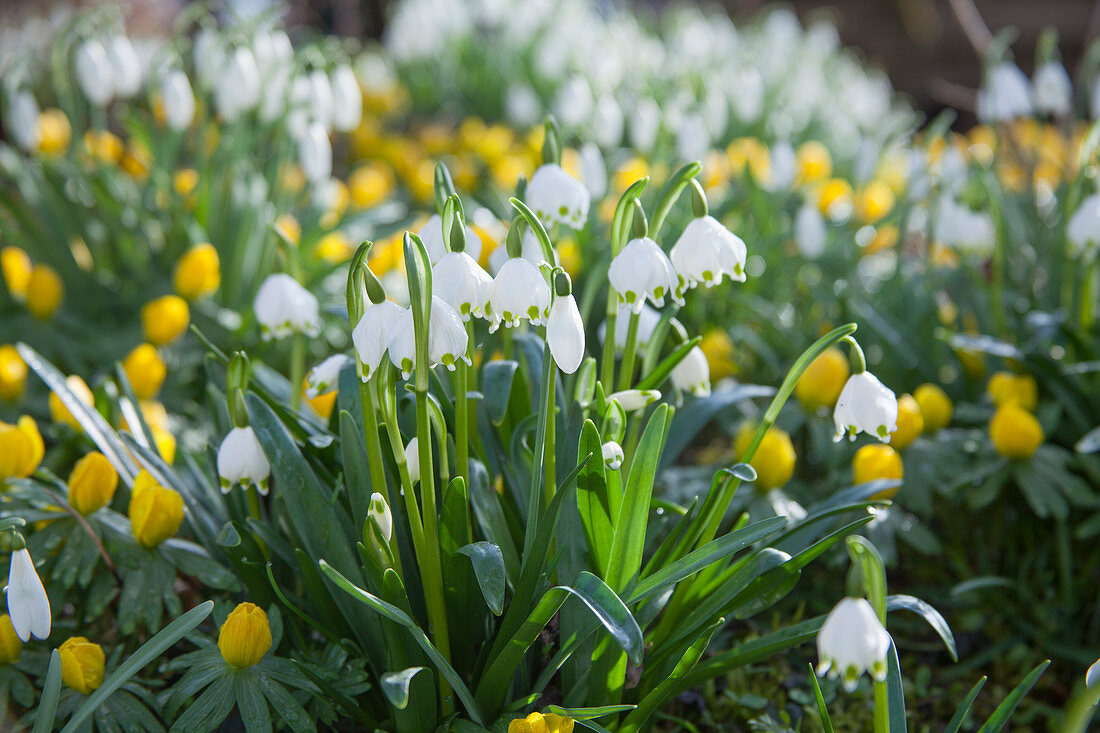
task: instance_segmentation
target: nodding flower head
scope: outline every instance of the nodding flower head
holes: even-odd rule
[[[378,367],[387,350],[391,332],[407,311],[388,299],[380,303],[367,305],[363,315],[353,331],[352,339],[362,367],[361,379],[366,382]]]
[[[526,191],[526,202],[543,223],[549,226],[557,223],[575,230],[582,229],[587,221],[590,205],[590,194],[584,185],[564,170],[560,165],[551,163],[543,165],[536,170],[528,183]]]
[[[300,333],[310,336],[316,336],[320,330],[319,304],[316,297],[289,275],[282,273],[270,275],[261,286],[254,300],[254,311],[265,339],[280,338],[296,333]]]
[[[438,297],[433,297],[428,328],[428,350],[429,368],[442,364],[453,371],[460,359],[470,365],[471,361],[466,354],[468,335],[461,318],[453,308]],[[416,365],[414,320],[411,308],[406,310],[393,326],[388,343],[388,350],[391,362],[402,372],[403,378],[409,379]]]
[[[685,357],[672,371],[670,376],[673,386],[680,391],[701,397],[709,395],[711,391],[709,364],[706,355],[698,345],[689,351]]]
[[[844,386],[837,401],[834,413],[836,432],[834,439],[838,441],[846,434],[853,440],[859,432],[865,432],[884,442],[888,442],[891,434],[897,429],[898,406],[895,394],[869,372],[864,371],[850,376]]]
[[[421,239],[429,256],[430,261],[433,265],[439,262],[447,253],[442,230],[442,218],[435,213],[416,233]],[[464,252],[475,261],[479,260],[482,244],[481,239],[471,227],[467,226],[465,240],[466,244]]]
[[[471,255],[464,251],[444,254],[434,265],[432,282],[434,295],[452,307],[464,321],[469,321],[472,316],[480,316],[493,280],[489,275]]]
[[[239,485],[244,488],[255,485],[260,493],[266,495],[268,491],[268,480],[270,473],[270,465],[266,457],[253,429],[249,427],[238,427],[231,430],[221,444],[217,456],[217,466],[223,493],[227,493],[232,486]]]
[[[890,637],[867,600],[849,597],[841,600],[828,615],[817,636],[819,663],[817,669],[818,676],[829,672],[831,677],[842,677],[845,689],[850,692],[856,688],[859,678],[865,671],[878,681],[885,681],[887,669],[886,657],[891,643]]]
[[[528,319],[532,325],[542,325],[549,314],[551,299],[550,288],[539,268],[521,257],[507,259],[489,287],[489,296],[483,306],[484,314],[491,320],[490,331],[496,331],[502,323],[507,327],[515,327],[522,319]]]
[[[718,284],[727,275],[733,280],[742,281],[746,280],[745,267],[747,249],[743,241],[710,215],[692,219],[670,252],[670,258],[680,279],[690,288],[701,284],[711,287]]]
[[[671,262],[659,245],[648,237],[632,239],[612,261],[608,274],[610,284],[619,294],[620,301],[630,306],[634,313],[640,313],[647,298],[657,307],[663,307],[666,295],[682,304],[679,292],[679,278]]]
[[[306,398],[311,400],[333,391],[337,386],[340,372],[350,360],[346,355],[340,354],[330,357],[312,369],[307,378]]]
[[[563,372],[572,374],[578,369],[584,356],[585,344],[585,336],[584,325],[575,299],[572,294],[557,296],[554,300],[547,320],[546,337],[551,354],[555,362]]]

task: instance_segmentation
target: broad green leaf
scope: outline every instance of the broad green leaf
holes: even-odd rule
[[[577,721],[597,719],[605,716],[634,710],[638,706],[627,704],[621,705],[612,705],[588,707],[563,707],[556,705],[547,705],[547,712],[561,716],[570,717]]]
[[[953,661],[958,662],[957,650],[954,636],[947,622],[937,610],[925,601],[909,595],[893,595],[886,598],[886,605],[887,611],[900,610],[907,610],[919,615],[933,628],[943,641]]]
[[[374,487],[371,483],[370,471],[367,462],[367,451],[363,435],[351,414],[342,410],[339,415],[340,445],[345,487],[348,493],[353,521],[360,523],[366,517],[372,492],[378,491],[386,495],[385,487]]]
[[[896,646],[891,638],[890,646],[887,657],[887,674],[886,683],[888,707],[889,733],[907,733],[907,724],[903,684]]]
[[[468,557],[484,599],[491,612],[498,617],[503,611],[506,580],[503,556],[499,547],[491,542],[482,541],[460,547],[455,554]]]
[[[599,575],[606,576],[611,552],[611,545],[622,496],[614,497],[609,495],[605,466],[602,456],[602,442],[595,424],[590,420],[585,420],[581,431],[578,455],[581,459],[589,455],[593,456],[577,478],[577,502],[591,563]]]
[[[680,346],[658,364],[638,382],[634,388],[641,390],[660,389],[672,372],[701,341],[702,336],[696,336]]]
[[[380,679],[381,688],[388,701],[397,709],[402,710],[407,707],[409,700],[409,688],[413,678],[418,673],[427,669],[424,667],[417,666],[407,668],[398,672],[388,672],[383,674]]]
[[[705,660],[681,681],[678,691],[682,691],[723,675],[731,670],[760,661],[770,659],[779,653],[814,640],[824,621],[825,616],[819,616],[737,645],[731,649],[719,653]]]

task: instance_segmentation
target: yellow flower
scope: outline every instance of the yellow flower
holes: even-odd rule
[[[852,460],[853,480],[856,485],[862,484],[881,479],[899,480],[903,478],[904,469],[900,454],[889,445],[877,444],[867,444],[858,450]],[[897,487],[878,492],[871,498],[880,499],[889,499],[897,492]]]
[[[54,423],[66,424],[78,431],[83,430],[69,410],[55,393],[51,393],[48,402],[51,419]],[[94,405],[94,397],[92,391],[81,377],[77,375],[69,375],[66,380],[66,387],[79,398],[81,402],[90,407]]]
[[[305,184],[305,176],[300,166],[290,163],[283,165],[279,172],[279,184],[291,194],[295,194],[301,191]]]
[[[346,261],[354,254],[355,250],[350,241],[344,234],[338,231],[334,231],[325,235],[316,245],[315,254],[317,258],[331,264],[338,264]]]
[[[14,402],[22,395],[27,377],[27,366],[18,353],[14,346],[8,344],[0,345],[0,399],[10,402]]]
[[[120,162],[120,168],[136,180],[141,181],[147,180],[152,164],[152,154],[146,145],[137,140],[132,139],[128,144],[125,152]]]
[[[199,176],[198,171],[192,168],[182,168],[175,173],[173,180],[174,189],[181,197],[188,198],[193,193],[199,181]]]
[[[174,463],[174,459],[176,451],[176,441],[171,432],[164,428],[150,425],[152,436],[158,452],[166,463],[170,465]]]
[[[796,180],[800,184],[810,183],[827,179],[832,173],[832,163],[831,156],[825,145],[817,141],[807,141],[798,147],[796,154],[798,169]]]
[[[347,185],[338,179],[333,179],[331,193],[332,198],[328,209],[322,215],[319,220],[320,226],[325,229],[331,229],[337,225],[349,206],[350,201],[350,197]]]
[[[570,276],[575,279],[578,275],[582,264],[581,255],[581,251],[574,237],[565,237],[558,241],[556,246],[561,265]]]
[[[534,712],[529,714],[526,718],[512,720],[509,724],[507,733],[549,733],[549,728],[544,716],[540,713]]]
[[[863,253],[869,255],[894,247],[897,243],[900,235],[897,227],[892,225],[883,225],[876,228],[874,235],[864,248]]]
[[[173,278],[174,288],[179,295],[189,300],[194,300],[208,295],[216,290],[220,285],[221,276],[219,255],[215,247],[209,243],[200,243],[195,245],[182,255],[176,266]]]
[[[731,168],[729,157],[719,150],[710,150],[706,155],[703,162],[702,184],[707,191],[713,190],[726,183],[731,173]]]
[[[20,417],[15,425],[0,422],[0,482],[9,478],[26,478],[39,466],[44,455],[44,444],[35,422],[30,416],[25,415]]]
[[[60,277],[55,270],[47,265],[35,265],[31,272],[26,289],[26,307],[34,316],[42,320],[48,320],[60,306],[64,296],[64,285]]]
[[[145,469],[135,479],[128,512],[135,541],[147,548],[154,548],[177,532],[184,518],[182,495],[172,489],[161,486]]]
[[[789,434],[774,426],[767,430],[750,463],[757,473],[755,485],[758,490],[765,491],[785,485],[791,478],[795,469],[796,454]],[[744,456],[758,427],[754,424],[746,423],[739,432],[735,441],[735,450],[740,460],[744,460]]]
[[[770,179],[770,158],[769,151],[766,145],[758,139],[749,137],[743,137],[734,140],[727,146],[726,153],[731,173],[737,176],[744,176],[747,169],[757,183],[768,183]]]
[[[394,174],[387,164],[375,161],[359,166],[349,176],[348,183],[352,202],[358,208],[368,208],[388,198],[391,194],[395,186]]]
[[[737,372],[737,366],[734,360],[734,346],[728,333],[724,329],[712,328],[704,334],[699,345],[707,359],[711,380],[716,382]]]
[[[141,400],[146,400],[154,396],[159,390],[167,374],[167,368],[154,346],[145,342],[132,350],[122,363],[123,368],[136,396]]]
[[[110,503],[116,491],[118,482],[118,474],[108,459],[100,452],[90,452],[76,463],[69,477],[68,484],[69,489],[68,494],[69,504],[83,515],[88,515]]]
[[[638,180],[650,174],[650,168],[648,162],[644,158],[637,156],[628,160],[617,168],[614,174],[612,183],[614,191],[621,194],[631,185]]]
[[[575,726],[575,722],[572,718],[561,716],[551,713],[546,713],[544,718],[550,733],[572,733]]]
[[[65,685],[83,695],[87,695],[98,689],[104,679],[105,654],[101,646],[83,637],[70,637],[58,649],[62,670],[62,679]]]
[[[105,130],[88,130],[84,136],[84,144],[86,152],[95,160],[103,163],[114,164],[118,162],[122,155],[124,150],[122,141],[114,134]]]
[[[38,119],[38,126],[39,138],[38,151],[46,155],[54,155],[63,153],[68,150],[71,141],[72,133],[70,122],[64,112],[56,108],[50,108],[41,112]]]
[[[993,401],[996,407],[1014,404],[1030,412],[1035,410],[1037,405],[1037,385],[1035,379],[1029,375],[1018,375],[1005,371],[1000,371],[990,377],[987,387],[987,393]]]
[[[868,183],[860,192],[856,206],[857,214],[861,220],[867,223],[874,222],[889,214],[893,210],[895,203],[895,195],[888,184],[879,180],[875,180]]]
[[[398,268],[403,269],[403,234],[398,233],[388,239],[378,242],[370,248],[368,262],[372,270],[378,277]]]
[[[823,407],[833,408],[850,374],[849,360],[840,349],[834,347],[825,351],[812,362],[801,376],[795,386],[795,396],[807,411],[814,412]]]
[[[19,659],[22,650],[23,644],[16,634],[12,623],[8,614],[4,614],[0,616],[0,665],[14,664]]]
[[[301,226],[295,217],[290,214],[283,214],[276,219],[275,226],[290,242],[296,246],[299,244],[301,237]]]
[[[947,426],[951,421],[953,410],[953,403],[943,389],[933,384],[928,383],[920,385],[914,392],[913,396],[919,407],[923,423],[923,429],[925,433],[933,433]]]
[[[22,249],[12,246],[8,246],[0,250],[0,268],[8,293],[16,300],[22,301],[26,296],[27,289],[33,268],[33,264],[29,256]]]
[[[827,180],[817,191],[817,204],[820,211],[831,219],[837,220],[847,218],[851,213],[853,205],[853,194],[851,185],[843,179],[835,178]]]
[[[510,190],[515,187],[520,177],[531,175],[533,171],[528,158],[522,155],[508,154],[496,159],[489,167],[490,174],[494,182],[502,189]]]
[[[906,394],[897,399],[898,407],[897,429],[891,436],[889,443],[895,450],[902,451],[914,441],[924,431],[924,422],[919,403],[912,395]]]
[[[1043,442],[1044,436],[1040,423],[1030,412],[1015,404],[1007,404],[997,409],[989,425],[990,437],[997,452],[1013,460],[1023,460],[1030,457]]]
[[[166,295],[146,303],[141,310],[141,318],[146,340],[152,344],[158,346],[168,344],[182,335],[186,330],[189,324],[189,309],[186,301],[181,297],[174,295]]]
[[[405,182],[413,196],[420,202],[429,202],[434,196],[434,173],[435,167],[431,159],[423,158],[410,166],[405,177]]]
[[[514,134],[510,128],[500,124],[495,124],[487,127],[481,135],[475,140],[472,148],[485,162],[490,164],[494,161],[507,153],[514,143]]]
[[[231,666],[237,668],[251,667],[260,662],[272,645],[272,638],[269,621],[264,610],[249,601],[240,604],[228,615],[219,632],[218,645],[224,660]]]
[[[301,393],[304,399],[319,416],[327,421],[331,415],[334,408],[338,392],[335,390],[324,394],[320,394],[314,398],[309,398],[306,394],[308,387],[308,378],[303,380],[301,389]]]

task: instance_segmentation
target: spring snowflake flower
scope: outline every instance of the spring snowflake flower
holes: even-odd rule
[[[298,138],[298,155],[299,163],[306,178],[315,185],[329,180],[332,173],[332,147],[325,127],[319,122],[313,122],[306,126]]]
[[[270,473],[270,465],[252,427],[236,427],[229,432],[219,447],[217,458],[217,468],[223,493],[227,493],[233,485],[239,485],[244,488],[254,484],[262,495],[268,494],[268,480]]]
[[[385,541],[389,542],[392,536],[392,518],[391,511],[383,495],[375,491],[371,496],[368,507],[368,517],[373,520],[378,527]]]
[[[574,178],[558,165],[553,163],[540,166],[531,177],[526,190],[526,203],[545,225],[550,226],[557,223],[574,230],[582,229],[587,221],[590,204],[590,194],[583,184]]]
[[[876,437],[883,442],[888,442],[891,434],[897,429],[898,406],[895,394],[869,372],[865,371],[849,377],[838,398],[834,412],[834,420],[836,427],[834,440],[839,441],[846,434],[853,440],[860,431]]]
[[[195,110],[195,100],[192,88],[186,74],[178,69],[173,69],[163,75],[160,82],[160,90],[165,117],[168,127],[176,132],[181,132],[189,128],[194,118]]]
[[[457,311],[463,321],[469,321],[472,316],[481,316],[482,307],[492,284],[492,278],[470,254],[464,252],[450,252],[442,256],[434,266],[432,281],[433,295],[441,299]]]
[[[25,643],[32,636],[44,640],[49,636],[51,625],[51,611],[48,597],[26,547],[12,552],[8,581],[7,592],[8,613],[17,636]]]
[[[1032,93],[1030,81],[1016,65],[1009,61],[1002,61],[987,71],[984,84],[978,93],[978,117],[984,123],[998,123],[1032,115]]]
[[[1051,60],[1042,64],[1035,70],[1032,80],[1033,103],[1036,111],[1041,114],[1047,114],[1060,117],[1068,114],[1072,111],[1073,101],[1073,89],[1072,82],[1063,64],[1056,60]]]
[[[542,263],[547,262],[542,247],[534,233],[529,230],[523,234],[521,241],[521,250],[520,257],[526,260],[537,267]],[[506,246],[498,246],[491,253],[489,257],[489,267],[494,272],[498,274],[503,264],[510,258]],[[553,250],[554,262],[549,264],[556,265],[560,264],[560,259],[556,250]]]
[[[981,257],[987,256],[992,252],[995,241],[995,227],[989,213],[974,211],[965,205],[957,203],[951,195],[944,195],[939,202],[936,214],[934,236],[943,244],[965,253]]]
[[[732,280],[741,281],[746,280],[745,267],[747,249],[743,241],[713,217],[708,215],[694,219],[688,224],[670,252],[670,259],[680,279],[681,286],[684,282],[690,289],[702,283],[710,288],[720,283],[727,274]]]
[[[495,332],[502,323],[507,327],[516,327],[525,317],[534,325],[542,325],[549,314],[551,298],[550,288],[540,270],[525,258],[509,258],[502,266],[488,290],[489,294],[483,308],[486,317],[490,319],[490,331]]]
[[[827,234],[826,223],[818,208],[810,203],[804,203],[796,213],[794,228],[795,241],[800,253],[808,259],[816,259],[824,253]]]
[[[546,338],[553,360],[564,373],[573,374],[579,367],[584,355],[585,343],[584,325],[574,295],[559,295],[553,300],[547,321]]]
[[[404,315],[406,310],[390,300],[385,300],[377,304],[369,304],[364,311],[363,315],[353,331],[352,339],[362,367],[361,379],[366,382],[378,367],[387,350],[391,332]]]
[[[352,68],[346,64],[342,64],[334,69],[331,73],[329,79],[333,100],[333,125],[337,131],[348,132],[355,130],[361,121],[363,104],[361,90]]]
[[[711,392],[709,364],[705,354],[699,346],[695,346],[688,352],[686,356],[672,371],[670,376],[673,386],[680,391],[689,393],[699,397],[709,396]]]
[[[219,70],[215,88],[215,105],[220,116],[227,122],[233,122],[242,114],[255,108],[260,101],[261,91],[261,80],[255,60],[250,50],[243,45],[235,49],[228,55],[224,69]]]
[[[420,466],[418,444],[418,437],[413,437],[406,446],[405,451],[405,457],[407,470],[409,474],[410,485],[414,485],[420,480]]]
[[[817,636],[819,661],[816,673],[821,676],[828,672],[832,678],[842,677],[844,688],[849,692],[854,691],[863,672],[869,672],[875,680],[882,681],[886,679],[887,665],[886,656],[891,645],[890,637],[866,599],[849,597],[841,600],[828,615]]]
[[[602,444],[602,457],[606,467],[612,470],[618,470],[624,459],[624,453],[620,444],[614,441],[609,441]]]
[[[114,74],[109,54],[103,44],[97,39],[92,38],[85,41],[77,48],[75,59],[75,68],[77,80],[83,94],[94,107],[105,107],[115,93]]]
[[[647,298],[657,307],[663,306],[666,294],[682,304],[677,293],[679,278],[671,262],[657,243],[648,237],[632,239],[612,261],[608,274],[611,286],[618,292],[620,301],[631,306],[634,313],[640,313]]]
[[[440,298],[433,296],[428,328],[428,350],[429,368],[442,364],[453,371],[459,359],[470,365],[471,361],[467,355],[468,335],[462,320],[457,311]],[[402,371],[402,378],[409,379],[415,367],[415,335],[412,308],[405,310],[401,317],[393,326],[388,343],[388,351],[391,362]]]
[[[337,386],[340,372],[350,360],[346,355],[338,354],[328,358],[312,369],[307,379],[306,397],[311,400],[333,391]]]
[[[106,46],[113,74],[114,92],[119,98],[129,98],[136,94],[141,87],[143,79],[143,70],[141,62],[131,42],[125,35],[117,34],[110,38]]]
[[[28,151],[35,149],[39,143],[41,134],[38,125],[40,110],[39,106],[32,92],[25,90],[16,90],[8,96],[7,129],[13,141],[21,148]]]
[[[608,400],[616,400],[626,412],[633,412],[644,408],[660,399],[661,395],[660,391],[656,390],[643,390],[631,389],[612,393],[608,396]]]
[[[447,254],[442,231],[442,217],[435,213],[416,233],[421,239],[429,256],[430,262],[434,265]],[[466,231],[465,253],[475,261],[479,260],[482,244],[481,239],[471,227],[467,226]]]
[[[1100,660],[1098,660],[1090,666],[1086,674],[1086,687],[1091,687],[1098,682],[1100,682]]]
[[[319,304],[316,297],[289,275],[282,273],[270,275],[261,286],[254,300],[254,311],[261,328],[264,339],[281,338],[297,332],[310,336],[316,336],[320,330]]]

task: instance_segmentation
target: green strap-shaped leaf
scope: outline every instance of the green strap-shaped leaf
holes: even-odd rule
[[[887,672],[886,687],[887,693],[889,729],[890,733],[907,733],[907,725],[903,685],[896,647],[891,638],[890,647],[887,654]]]
[[[957,650],[954,636],[947,622],[937,610],[925,601],[909,595],[893,595],[886,598],[886,605],[887,611],[900,610],[907,610],[919,615],[933,628],[943,641],[953,661],[958,662]]]
[[[383,674],[380,679],[381,688],[388,701],[397,709],[402,710],[407,707],[409,700],[409,690],[413,677],[418,673],[427,669],[420,666],[413,666],[397,672],[388,672]]]
[[[1033,669],[1027,676],[998,706],[977,733],[997,733],[1003,729],[1010,720],[1016,708],[1042,675],[1050,664],[1050,660],[1046,660]]]
[[[945,729],[945,733],[957,733],[967,718],[973,704],[987,680],[987,676],[983,676],[975,684],[961,704]]]
[[[61,681],[61,663],[58,651],[54,649],[51,653],[50,661],[44,683],[42,695],[35,713],[35,722],[32,733],[48,733],[53,730],[60,695]]]
[[[609,494],[604,462],[602,458],[602,444],[599,432],[592,420],[585,420],[581,432],[578,450],[580,459],[591,454],[595,459],[589,461],[579,475],[577,483],[577,502],[582,525],[592,565],[600,575],[606,577],[610,559],[612,539],[622,497],[613,497]]]
[[[702,336],[696,336],[678,347],[644,376],[634,387],[640,390],[659,389],[669,377],[672,372],[702,340]]]
[[[824,699],[821,690],[813,664],[809,662],[809,675],[817,704],[820,722],[821,721],[824,733],[833,733],[834,730],[828,710]]]
[[[572,718],[577,721],[591,720],[610,715],[634,710],[638,706],[628,704],[611,705],[588,707],[563,707],[556,705],[548,705],[546,709],[549,713]]]
[[[825,616],[819,616],[738,645],[731,649],[708,658],[682,679],[676,692],[685,690],[721,676],[731,670],[759,661],[768,659],[781,652],[814,640],[824,621]]]
[[[492,543],[483,541],[460,547],[455,554],[468,556],[484,600],[492,613],[498,616],[503,612],[506,578],[506,574],[503,556],[499,547]]]

